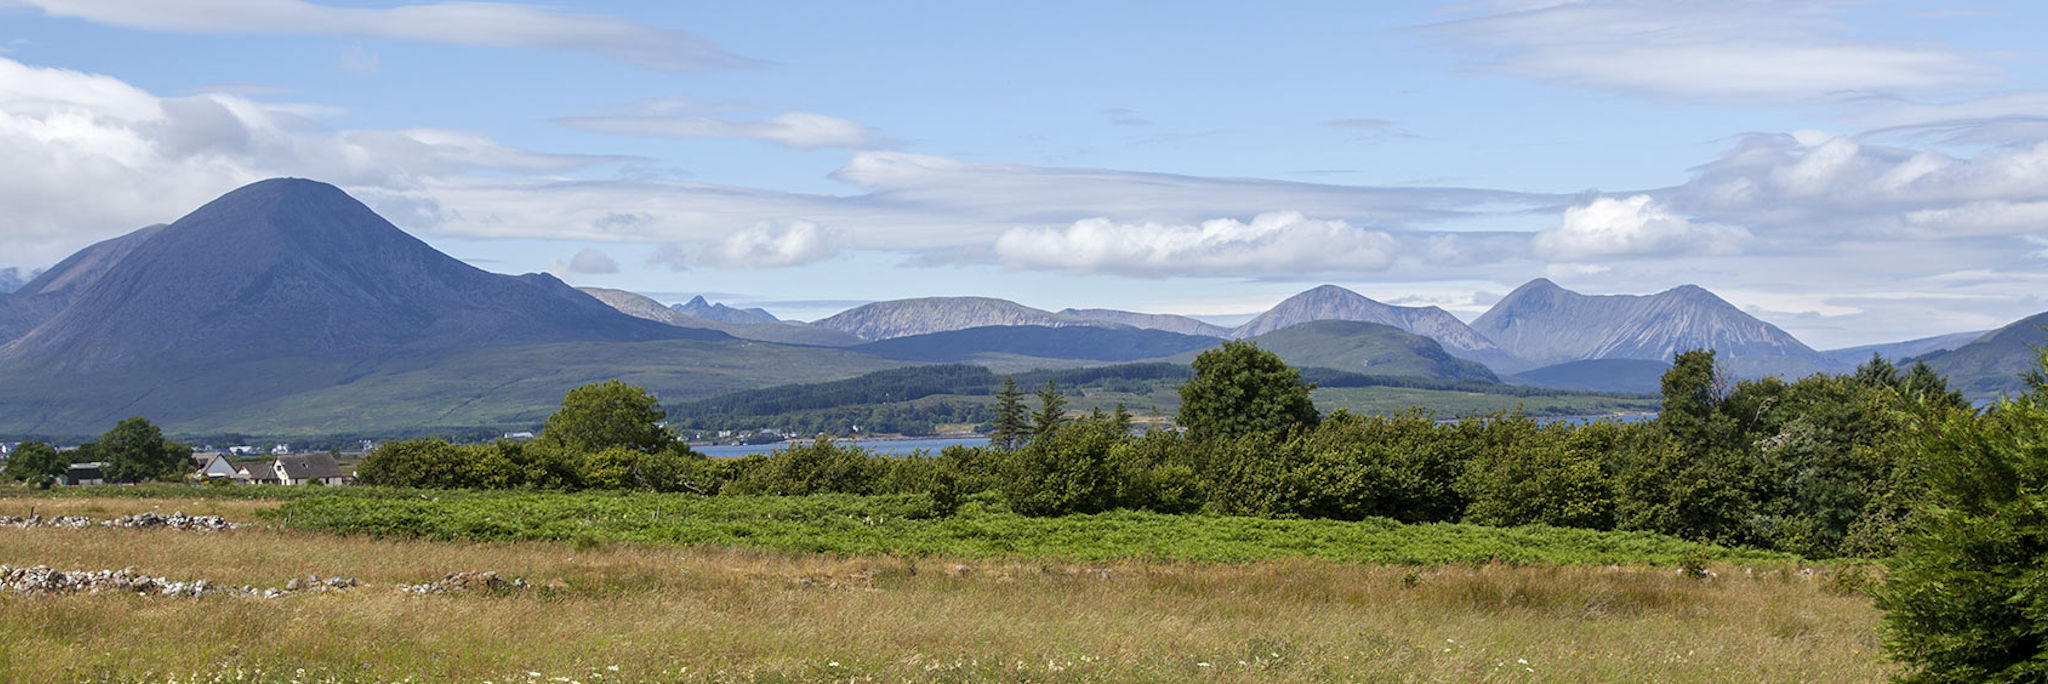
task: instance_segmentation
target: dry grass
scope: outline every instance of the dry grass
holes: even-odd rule
[[[220,534],[86,529],[0,531],[0,562],[84,569],[135,567],[157,575],[277,586],[305,574],[354,576],[374,585],[348,594],[276,599],[0,595],[0,681],[157,680],[169,675],[221,675],[243,668],[344,680],[528,681],[528,671],[586,681],[984,680],[1081,681],[1876,681],[1891,672],[1875,655],[1875,612],[1863,596],[1837,594],[1782,568],[1717,567],[1721,578],[1704,582],[1677,577],[1670,569],[1351,566],[1305,560],[1228,565],[1126,563],[1098,566],[808,556],[696,549],[395,541],[259,530]],[[514,595],[402,596],[390,587],[462,569],[493,569],[543,586]],[[35,502],[93,516],[176,509],[246,518],[253,502],[86,499]],[[22,501],[0,501],[0,513],[26,512]]]

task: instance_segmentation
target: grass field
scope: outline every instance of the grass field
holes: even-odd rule
[[[1877,656],[1869,599],[1802,574],[1792,561],[1717,562],[1715,580],[1682,578],[1669,567],[1641,565],[1361,564],[1285,556],[1243,563],[871,554],[817,554],[714,546],[589,542],[476,542],[341,535],[262,524],[231,533],[98,529],[0,529],[0,562],[82,569],[134,567],[157,576],[274,586],[304,575],[356,577],[370,584],[350,592],[279,599],[0,595],[0,681],[379,681],[765,681],[1878,681],[1891,671]],[[0,497],[0,513],[116,515],[177,509],[261,523],[277,501],[225,498],[68,497]],[[457,570],[493,570],[528,580],[532,589],[494,594],[409,596],[391,589]]]

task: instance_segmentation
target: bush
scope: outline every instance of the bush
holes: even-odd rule
[[[1886,646],[1892,656],[1910,668],[1903,680],[1925,682],[2007,682],[2048,680],[2048,649],[2044,649],[2044,625],[2048,625],[2048,392],[2037,373],[2027,394],[1995,404],[1984,416],[1953,414],[1925,429],[1916,445],[1927,491],[1919,513],[1909,520],[1885,587],[1878,592],[1878,605],[1885,611]],[[2041,368],[2048,371],[2048,352],[2043,353]]]

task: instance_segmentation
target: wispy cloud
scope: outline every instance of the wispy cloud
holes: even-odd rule
[[[1613,90],[1673,99],[1745,102],[1801,102],[1853,93],[1924,93],[1996,82],[1999,74],[1990,66],[1956,50],[1920,43],[1881,42],[1858,37],[1833,16],[1845,3],[1768,0],[1693,2],[1682,0],[1570,0],[1540,3],[1481,3],[1474,14],[1421,29],[1462,46],[1481,70],[1574,86]]]
[[[764,120],[752,121],[732,121],[707,117],[685,116],[613,116],[571,117],[556,120],[566,125],[607,133],[653,137],[686,138],[732,138],[765,140],[800,149],[837,148],[870,148],[878,145],[873,128],[849,120],[821,114],[802,112],[788,112]]]
[[[545,10],[523,5],[483,2],[446,2],[383,8],[335,7],[297,0],[155,0],[139,3],[110,0],[7,0],[3,3],[36,6],[49,15],[147,31],[226,35],[330,35],[371,37],[430,43],[511,48],[538,48],[598,54],[646,68],[669,72],[754,65],[755,61],[729,53],[717,45],[684,31],[650,26],[607,17]]]
[[[1060,229],[1014,229],[998,238],[994,249],[1002,262],[1013,267],[1156,277],[1189,275],[1262,276],[1283,273],[1343,272],[1384,269],[1393,262],[1398,244],[1387,232],[1359,229],[1343,221],[1314,220],[1296,212],[1274,212],[1257,215],[1247,222],[1233,219],[1214,219],[1197,224],[1119,223],[1101,218],[1086,219]]]

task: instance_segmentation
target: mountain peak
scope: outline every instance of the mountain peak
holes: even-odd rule
[[[1724,357],[1813,357],[1815,352],[1785,332],[1751,316],[1701,286],[1685,284],[1651,295],[1583,295],[1537,279],[1517,289],[1474,322],[1472,327],[1514,355],[1533,362],[1547,364],[1593,359],[1631,359],[1667,361],[1678,351],[1700,348],[1718,349]]]
[[[1326,284],[1305,291],[1288,298],[1233,331],[1231,336],[1240,338],[1253,337],[1313,321],[1338,320],[1378,323],[1436,340],[1452,353],[1480,360],[1498,362],[1506,360],[1495,345],[1474,332],[1454,316],[1437,307],[1410,307],[1389,305],[1336,285]]]
[[[696,295],[683,306],[694,308],[708,308],[710,304],[703,295]]]

